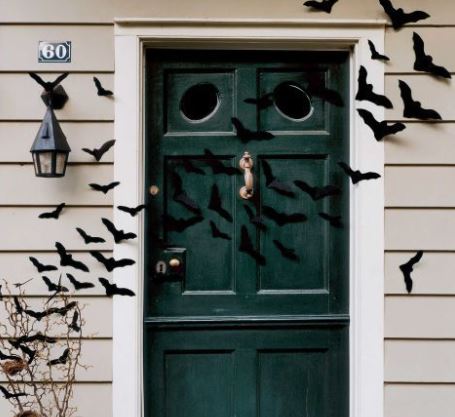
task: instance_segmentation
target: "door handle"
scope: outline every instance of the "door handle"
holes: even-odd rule
[[[239,164],[240,168],[244,171],[244,177],[245,185],[240,188],[239,193],[242,199],[249,199],[253,197],[254,191],[254,177],[252,172],[252,168],[254,163],[252,158],[249,152],[245,151],[243,157],[240,159]]]

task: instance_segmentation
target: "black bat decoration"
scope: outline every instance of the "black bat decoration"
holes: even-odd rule
[[[426,72],[439,77],[448,78],[448,79],[452,78],[450,73],[447,69],[442,66],[435,65],[433,62],[433,57],[425,53],[425,47],[423,39],[415,32],[413,34],[413,46],[415,53],[415,57],[414,70],[419,71]]]
[[[192,226],[203,221],[204,218],[201,216],[194,216],[186,219],[182,218],[178,219],[172,216],[168,215],[164,215],[163,217],[165,229],[170,232],[176,232],[180,233]]]
[[[295,180],[294,183],[296,186],[309,195],[315,201],[325,198],[330,196],[339,195],[341,192],[340,188],[330,184],[326,186],[321,187],[311,186],[303,180]]]
[[[88,148],[82,148],[82,152],[83,151],[89,154],[94,157],[97,162],[99,162],[102,158],[105,153],[115,144],[115,139],[113,139],[106,142],[99,148],[90,149]]]
[[[205,162],[211,167],[213,174],[217,175],[218,174],[224,174],[230,176],[242,173],[237,167],[226,166],[218,159],[216,157],[210,150],[204,148],[204,156],[208,158]]]
[[[228,221],[232,223],[233,219],[232,216],[227,210],[222,207],[222,203],[220,194],[218,186],[214,184],[211,189],[211,194],[209,203],[208,208],[209,209],[217,213],[222,217]]]
[[[16,296],[13,297],[13,298],[15,306],[16,312],[16,313],[20,315],[24,312],[24,308],[23,308],[21,303],[20,302],[18,297]]]
[[[97,237],[89,235],[81,228],[76,228],[77,231],[83,239],[85,243],[85,244],[96,243],[104,243],[105,241],[106,240],[100,237]]]
[[[52,265],[45,265],[41,263],[34,257],[29,257],[29,259],[36,268],[39,273],[51,271],[54,271],[58,269],[56,266]]]
[[[308,84],[306,90],[306,92],[312,96],[318,97],[327,102],[334,105],[339,107],[343,107],[344,103],[342,97],[337,91],[330,89],[325,86],[325,78],[320,77],[317,73],[307,73],[306,76],[308,80]]]
[[[339,228],[343,227],[342,219],[341,216],[333,216],[323,212],[320,212],[319,215],[321,218],[330,223],[330,225],[336,228]]]
[[[30,77],[34,79],[37,83],[43,87],[46,92],[52,92],[54,88],[62,82],[69,74],[70,73],[66,72],[58,76],[55,80],[51,82],[47,82],[42,79],[39,75],[33,72],[29,72]]]
[[[404,106],[403,116],[407,118],[416,118],[422,120],[427,120],[431,119],[440,120],[442,119],[441,115],[436,111],[432,109],[423,109],[420,101],[414,101],[412,96],[412,92],[409,86],[405,81],[399,80],[399,86]]]
[[[21,361],[21,358],[19,356],[15,355],[10,355],[4,354],[4,353],[0,351],[0,361],[2,360],[6,360]]]
[[[212,236],[212,237],[217,238],[228,240],[231,240],[231,238],[229,235],[225,233],[220,231],[220,230],[212,220],[210,220],[210,225]]]
[[[49,365],[47,366],[52,366],[62,364],[62,365],[66,364],[69,357],[70,352],[70,348],[66,348],[63,353],[59,358],[51,360],[47,363]]]
[[[93,80],[95,85],[97,89],[97,95],[100,96],[112,96],[113,94],[113,92],[109,90],[104,89],[101,83],[97,77],[93,77]]]
[[[130,232],[126,233],[122,230],[116,229],[116,228],[112,222],[106,218],[101,218],[102,222],[110,233],[113,235],[115,243],[119,243],[125,240],[135,239],[138,236],[134,233]]]
[[[259,110],[262,110],[271,106],[274,102],[273,97],[273,93],[268,93],[258,98],[248,98],[243,101],[248,104],[256,105]]]
[[[48,316],[52,314],[59,314],[62,316],[66,315],[68,311],[75,307],[78,303],[74,301],[69,303],[65,306],[60,308],[53,307],[43,311],[39,312],[29,309],[27,309],[23,310],[23,312],[39,321],[43,318]]]
[[[232,116],[231,121],[236,130],[236,135],[243,143],[248,142],[254,140],[269,140],[275,137],[272,133],[265,131],[252,131],[244,127],[240,120]]]
[[[44,276],[42,276],[42,278],[47,287],[50,292],[66,292],[70,291],[65,287],[59,284],[56,284],[51,281],[48,277]]]
[[[89,185],[93,190],[102,192],[105,194],[120,184],[117,180],[106,185],[102,185],[95,183],[90,183]]]
[[[356,96],[356,100],[361,101],[368,101],[380,106],[390,109],[393,108],[393,105],[389,99],[385,96],[374,93],[373,89],[373,85],[367,82],[367,77],[368,73],[365,67],[361,66],[359,70],[358,83],[358,91]]]
[[[318,11],[322,11],[327,13],[331,13],[334,4],[338,2],[338,0],[325,0],[317,1],[313,0],[309,0],[303,3],[305,6],[309,7]]]
[[[419,250],[416,254],[416,255],[412,257],[409,261],[404,264],[400,265],[399,267],[403,275],[405,284],[407,292],[411,294],[413,286],[413,281],[411,275],[412,274],[414,265],[418,263],[421,259],[423,255],[423,251]]]
[[[76,279],[72,274],[66,273],[66,275],[68,279],[71,283],[74,286],[75,290],[87,289],[95,287],[94,286],[94,284],[89,282],[83,282],[76,280]]]
[[[386,61],[390,61],[390,58],[387,56],[379,53],[376,48],[374,44],[371,40],[368,40],[369,48],[370,46],[371,55],[371,59],[375,60]]]
[[[81,270],[85,272],[89,272],[89,268],[83,263],[79,261],[74,260],[72,255],[67,253],[66,249],[65,248],[60,242],[55,242],[55,246],[60,257],[60,265],[63,266],[69,266],[79,270]]]
[[[25,285],[33,280],[35,278],[31,278],[23,282],[17,283],[13,283],[14,287],[19,288]],[[1,285],[0,287],[1,289]]]
[[[28,364],[31,364],[33,361],[36,355],[36,350],[34,350],[26,346],[21,344],[20,346],[19,344],[19,348],[24,354],[28,356]],[[10,342],[11,344],[11,341]]]
[[[284,182],[279,181],[273,174],[269,163],[264,159],[262,159],[261,162],[265,178],[266,187],[272,189],[282,195],[289,197],[294,197],[295,195],[290,185]]]
[[[398,123],[389,124],[385,121],[378,122],[374,117],[372,113],[364,109],[358,109],[357,111],[362,118],[366,125],[370,127],[374,134],[376,140],[379,141],[383,139],[384,137],[395,134],[406,129],[406,126],[402,123],[398,122]]]
[[[410,13],[405,13],[402,8],[395,9],[393,5],[390,0],[378,0],[391,20],[394,29],[398,29],[408,23],[412,23],[421,20],[426,19],[431,16],[425,12],[421,11],[414,11]]]
[[[259,216],[254,214],[253,209],[247,205],[245,204],[243,207],[247,213],[250,223],[251,223],[258,229],[264,231],[267,229],[267,225],[265,224],[263,219]]]
[[[75,331],[76,332],[80,332],[81,330],[81,328],[78,323],[79,315],[78,311],[75,311],[73,315],[72,321],[70,325],[69,324],[69,328]]]
[[[2,393],[5,399],[17,398],[20,397],[25,396],[29,396],[25,392],[11,393],[5,388],[2,386],[0,386],[0,390]]]
[[[121,211],[125,212],[129,214],[133,217],[134,217],[141,211],[146,208],[146,204],[142,204],[135,207],[119,206],[117,206],[117,209]]]
[[[103,264],[108,272],[110,272],[114,269],[116,268],[129,266],[135,264],[134,260],[128,258],[124,258],[117,260],[112,257],[108,258],[105,257],[101,252],[97,251],[90,251],[90,254],[98,261]]]
[[[293,261],[298,262],[299,258],[297,254],[296,256],[295,249],[289,248],[285,246],[279,241],[275,239],[274,238],[273,242],[282,255],[284,257]]]
[[[354,170],[347,164],[343,162],[339,162],[338,164],[349,177],[350,177],[353,184],[356,184],[361,181],[366,180],[370,180],[377,179],[381,177],[381,175],[375,172],[366,172],[362,173],[362,172],[358,170]]]
[[[16,339],[14,339],[10,340],[10,344],[17,349],[19,348],[21,344],[26,343],[34,342],[35,341],[39,341],[43,343],[48,343],[53,344],[57,342],[57,339],[43,335],[40,331],[35,334],[30,336],[22,336]]]
[[[302,213],[296,213],[288,214],[276,211],[276,210],[269,206],[264,205],[262,208],[264,215],[272,220],[280,226],[283,226],[290,223],[299,223],[303,222],[307,220],[307,216]]]
[[[187,192],[183,188],[183,182],[181,176],[177,172],[173,171],[171,174],[171,178],[174,191],[173,194],[173,200],[180,204],[188,210],[197,215],[201,215],[201,210],[196,202],[188,196]]]
[[[62,203],[58,205],[54,211],[42,213],[38,217],[42,219],[58,219],[63,209],[66,205],[66,203]]]
[[[125,288],[121,288],[119,287],[115,284],[110,284],[108,280],[104,278],[98,278],[99,281],[106,291],[106,295],[111,298],[113,295],[130,296],[135,296],[135,294],[132,290]]]
[[[246,226],[242,225],[241,230],[241,239],[239,247],[239,251],[243,252],[255,259],[257,263],[264,266],[266,264],[266,260],[264,256],[257,251],[254,247]]]
[[[204,170],[200,168],[195,166],[190,160],[191,159],[184,158],[186,159],[182,159],[182,164],[184,168],[187,173],[194,173],[200,175],[205,175],[205,171]]]

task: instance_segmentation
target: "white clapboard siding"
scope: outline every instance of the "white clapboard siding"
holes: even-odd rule
[[[415,53],[413,47],[413,32],[418,33],[424,41],[426,53],[433,56],[435,64],[444,66],[451,72],[455,72],[455,58],[453,54],[447,53],[452,47],[455,37],[455,28],[451,27],[411,28],[406,27],[396,32],[392,27],[387,29],[385,40],[386,44],[386,53],[391,60],[385,65],[385,71],[389,73],[400,72],[414,72]]]
[[[70,163],[79,162],[96,164],[96,160],[88,154],[82,151],[82,148],[98,148],[105,142],[113,138],[113,123],[107,122],[98,123],[94,122],[83,123],[62,122],[61,125],[63,131],[71,148],[71,152],[68,159]],[[26,162],[30,163],[32,161],[30,150],[32,144],[40,126],[40,122],[0,122],[0,146],[3,150],[0,154],[0,163],[5,162]],[[101,162],[113,162],[113,147],[103,157]]]
[[[114,97],[99,97],[92,79],[94,75],[100,79],[105,88],[113,89],[113,74],[88,73],[82,74],[72,73],[63,81],[62,85],[70,98],[62,110],[56,110],[56,115],[59,120],[113,120]],[[40,97],[42,89],[27,73],[0,73],[0,80],[0,115],[0,120],[42,120],[45,113],[45,106]],[[56,77],[56,73],[39,73],[46,80],[51,80]]]
[[[77,409],[76,416],[85,417],[93,416],[100,417],[112,417],[112,387],[110,383],[75,383],[73,386],[73,396],[69,403],[71,407],[76,407]],[[9,402],[2,400],[0,403],[0,415],[3,417],[11,417],[15,415],[14,409],[10,406]]]
[[[41,250],[50,251],[55,250],[55,242],[60,241],[68,250],[107,249],[112,249],[113,239],[101,221],[101,217],[112,218],[112,208],[85,208],[73,207],[67,208],[65,213],[56,221],[52,219],[39,219],[38,215],[43,211],[43,207],[0,207],[0,228],[2,239],[0,239],[0,251],[32,251]],[[106,243],[85,245],[79,234],[75,231],[75,227],[80,227],[91,235],[100,236],[106,238]],[[123,243],[127,245],[136,243]]]
[[[455,211],[450,209],[387,209],[385,212],[385,245],[387,250],[455,250]]]
[[[417,382],[450,383],[455,382],[455,357],[454,353],[455,347],[455,341],[397,341],[389,340],[385,342],[385,382]]]
[[[443,295],[455,295],[455,253],[438,253],[426,252],[419,263],[414,266],[414,270],[412,274],[413,284],[412,294]],[[417,252],[406,252],[392,253],[390,252],[385,254],[385,294],[407,294],[402,274],[399,265],[403,264],[409,260]]]
[[[453,167],[387,167],[385,170],[385,201],[386,207],[455,207],[455,166]]]
[[[431,416],[446,417],[453,417],[453,411],[455,408],[455,385],[413,384],[396,384],[390,383],[385,385],[385,406],[384,417],[427,417]]]
[[[105,194],[94,190],[89,187],[89,183],[107,184],[113,181],[113,165],[78,165],[68,166],[65,176],[61,178],[40,178],[35,176],[33,165],[0,165],[0,188],[2,192],[0,196],[0,205],[54,205],[64,202],[68,205],[112,205],[112,192]],[[44,207],[43,212],[53,210]]]
[[[387,296],[385,300],[385,338],[455,338],[455,322],[453,319],[455,308],[455,297],[443,297],[417,296]]]
[[[455,164],[455,124],[451,123],[408,123],[406,129],[398,134],[385,139],[385,158],[386,164]]]
[[[447,81],[440,80],[425,74],[417,74],[415,75],[387,75],[385,79],[385,88],[386,94],[393,104],[395,108],[386,110],[386,118],[390,120],[417,120],[415,119],[407,119],[403,117],[403,103],[400,95],[399,80],[405,81],[411,87],[413,99],[421,102],[423,108],[436,110],[441,116],[443,120],[455,120],[455,106],[453,106],[453,100],[455,96],[455,88],[454,84]]]
[[[55,25],[0,25],[0,50],[3,56],[9,58],[0,60],[0,71],[62,71],[114,71],[113,26]],[[72,57],[70,63],[54,64],[38,63],[37,57],[38,41],[54,41],[56,40],[67,40],[72,42]]]

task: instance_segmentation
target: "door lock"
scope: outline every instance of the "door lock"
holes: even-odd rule
[[[158,259],[155,264],[155,272],[154,279],[161,281],[181,281],[184,279],[186,270],[186,249],[182,248],[164,248],[159,254]]]

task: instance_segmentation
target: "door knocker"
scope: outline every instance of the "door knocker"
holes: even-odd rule
[[[246,199],[250,199],[253,197],[254,189],[254,178],[252,172],[253,160],[249,152],[245,151],[243,157],[240,159],[239,164],[240,168],[244,171],[244,176],[245,186],[241,187],[239,191],[241,198]]]

